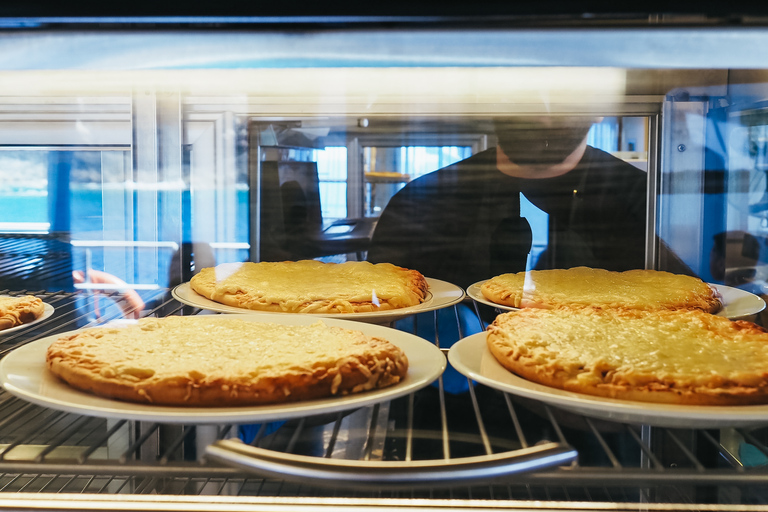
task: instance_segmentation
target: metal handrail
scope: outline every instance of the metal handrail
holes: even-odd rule
[[[331,485],[336,488],[341,487],[363,488],[402,487],[412,488],[426,486],[433,488],[458,484],[466,484],[479,480],[484,483],[517,474],[565,465],[576,459],[578,452],[569,446],[558,443],[548,443],[529,448],[489,455],[442,460],[382,461],[357,461],[341,459],[330,459],[277,452],[247,445],[238,440],[220,440],[207,447],[206,454],[212,459],[266,476],[305,482],[315,485]]]

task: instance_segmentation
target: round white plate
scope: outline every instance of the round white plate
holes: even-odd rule
[[[765,301],[759,296],[744,290],[723,285],[709,284],[721,294],[723,307],[716,315],[732,319],[748,318],[759,313],[765,309],[766,305]]]
[[[715,428],[768,425],[768,405],[742,406],[702,406],[648,403],[598,397],[566,391],[528,381],[505,369],[493,356],[486,345],[486,332],[464,338],[452,346],[448,354],[449,363],[459,372],[469,378],[493,388],[519,396],[538,400],[553,406],[594,418],[635,424],[673,428]]]
[[[761,312],[766,306],[765,301],[760,297],[747,291],[723,285],[709,283],[710,286],[719,292],[722,298],[723,307],[716,315],[726,317],[732,319],[746,318]],[[481,287],[485,280],[470,285],[467,290],[467,295],[477,302],[505,311],[513,311],[520,308],[513,307],[497,304],[485,298],[481,291]]]
[[[15,349],[0,361],[0,383],[9,393],[36,404],[67,412],[99,417],[171,423],[215,424],[222,423],[255,423],[290,419],[348,410],[396,398],[410,393],[430,384],[442,374],[446,365],[445,357],[435,345],[419,337],[383,326],[331,319],[322,319],[327,324],[361,331],[369,335],[387,339],[402,349],[409,360],[409,369],[405,379],[394,386],[351,395],[281,404],[232,407],[176,407],[124,402],[100,397],[71,388],[48,371],[45,360],[47,347],[59,336],[46,337]],[[248,321],[281,323],[287,325],[304,325],[316,322],[317,318],[306,315],[240,315]],[[118,326],[127,324],[119,321]]]
[[[52,316],[54,312],[54,307],[44,302],[44,311],[42,315],[38,318],[31,322],[10,328],[6,329],[0,330],[0,337],[4,336],[8,334],[32,327],[36,324],[40,323]]]
[[[475,301],[504,311],[511,311],[518,310],[519,308],[498,304],[486,299],[481,290],[481,286],[488,280],[482,280],[469,286],[466,292],[469,297]]]
[[[352,313],[325,313],[311,314],[315,317],[345,319],[371,323],[389,323],[416,314],[449,307],[462,301],[465,296],[463,289],[451,283],[435,279],[427,278],[427,282],[429,286],[427,299],[419,305],[378,312]],[[262,314],[262,312],[226,305],[210,300],[194,291],[188,282],[176,286],[172,291],[172,296],[178,301],[188,305],[203,309],[222,313],[255,314]],[[273,313],[268,314],[289,315],[295,315],[295,313]]]

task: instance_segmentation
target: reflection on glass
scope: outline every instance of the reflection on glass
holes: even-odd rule
[[[472,153],[471,147],[461,146],[418,146],[376,147],[372,146],[363,148],[363,163],[365,186],[365,216],[378,217],[386,206],[392,196],[408,182],[421,176],[469,157]]]

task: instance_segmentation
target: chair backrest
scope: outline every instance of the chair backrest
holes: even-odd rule
[[[307,244],[310,239],[315,238],[321,233],[323,223],[319,187],[318,169],[316,162],[282,161],[264,161],[261,167],[261,194],[260,259],[264,261],[285,259],[310,258],[316,256]]]

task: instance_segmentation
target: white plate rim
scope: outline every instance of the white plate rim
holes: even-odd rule
[[[746,290],[719,284],[707,283],[712,287],[720,294],[723,300],[723,307],[716,315],[734,319],[748,317],[762,312],[765,308],[766,304],[763,298]]]
[[[51,305],[43,301],[44,311],[42,315],[38,318],[33,321],[10,328],[6,329],[0,330],[0,338],[8,334],[20,331],[31,327],[51,317],[55,313],[55,308]]]
[[[356,320],[364,322],[393,321],[412,315],[445,308],[460,303],[466,295],[464,290],[460,287],[451,283],[431,278],[426,278],[431,298],[419,305],[396,309],[377,312],[347,313],[309,313],[312,317]],[[178,285],[172,289],[172,295],[175,299],[184,304],[206,310],[221,313],[295,315],[298,313],[263,312],[222,304],[211,300],[199,294],[191,288],[189,281]]]
[[[326,324],[359,330],[369,335],[384,337],[404,350],[409,360],[409,371],[404,380],[390,387],[350,395],[282,404],[232,407],[174,407],[126,402],[99,397],[70,387],[50,373],[45,364],[45,350],[57,337],[69,334],[64,333],[39,339],[13,350],[0,361],[0,385],[13,395],[35,404],[66,412],[106,418],[171,423],[217,424],[226,423],[256,423],[292,419],[314,415],[345,411],[405,396],[434,382],[445,370],[446,358],[434,344],[412,334],[379,325],[332,319],[322,319]],[[318,318],[307,315],[237,315],[247,321],[281,323],[287,325],[304,325],[316,322]],[[206,315],[198,315],[190,318],[199,318]],[[117,325],[124,325],[129,322],[121,322]]]
[[[466,289],[467,296],[475,301],[495,308],[500,310],[509,311],[514,311],[519,310],[519,308],[495,303],[485,298],[481,290],[482,285],[490,279],[485,279],[472,284]]]
[[[709,428],[768,425],[768,405],[734,406],[705,406],[650,403],[599,397],[567,391],[528,381],[505,369],[493,356],[486,345],[486,333],[482,332],[464,338],[452,346],[448,354],[448,362],[462,375],[495,389],[515,395],[540,401],[550,405],[595,418],[626,423],[673,428]]]
[[[748,291],[719,284],[707,283],[720,294],[724,301],[723,308],[715,315],[735,319],[743,318],[758,314],[765,309],[766,305],[765,301],[760,297]],[[467,289],[467,295],[473,300],[500,310],[509,311],[515,311],[520,309],[495,303],[487,299],[482,295],[481,286],[488,280],[482,280],[470,285]]]

